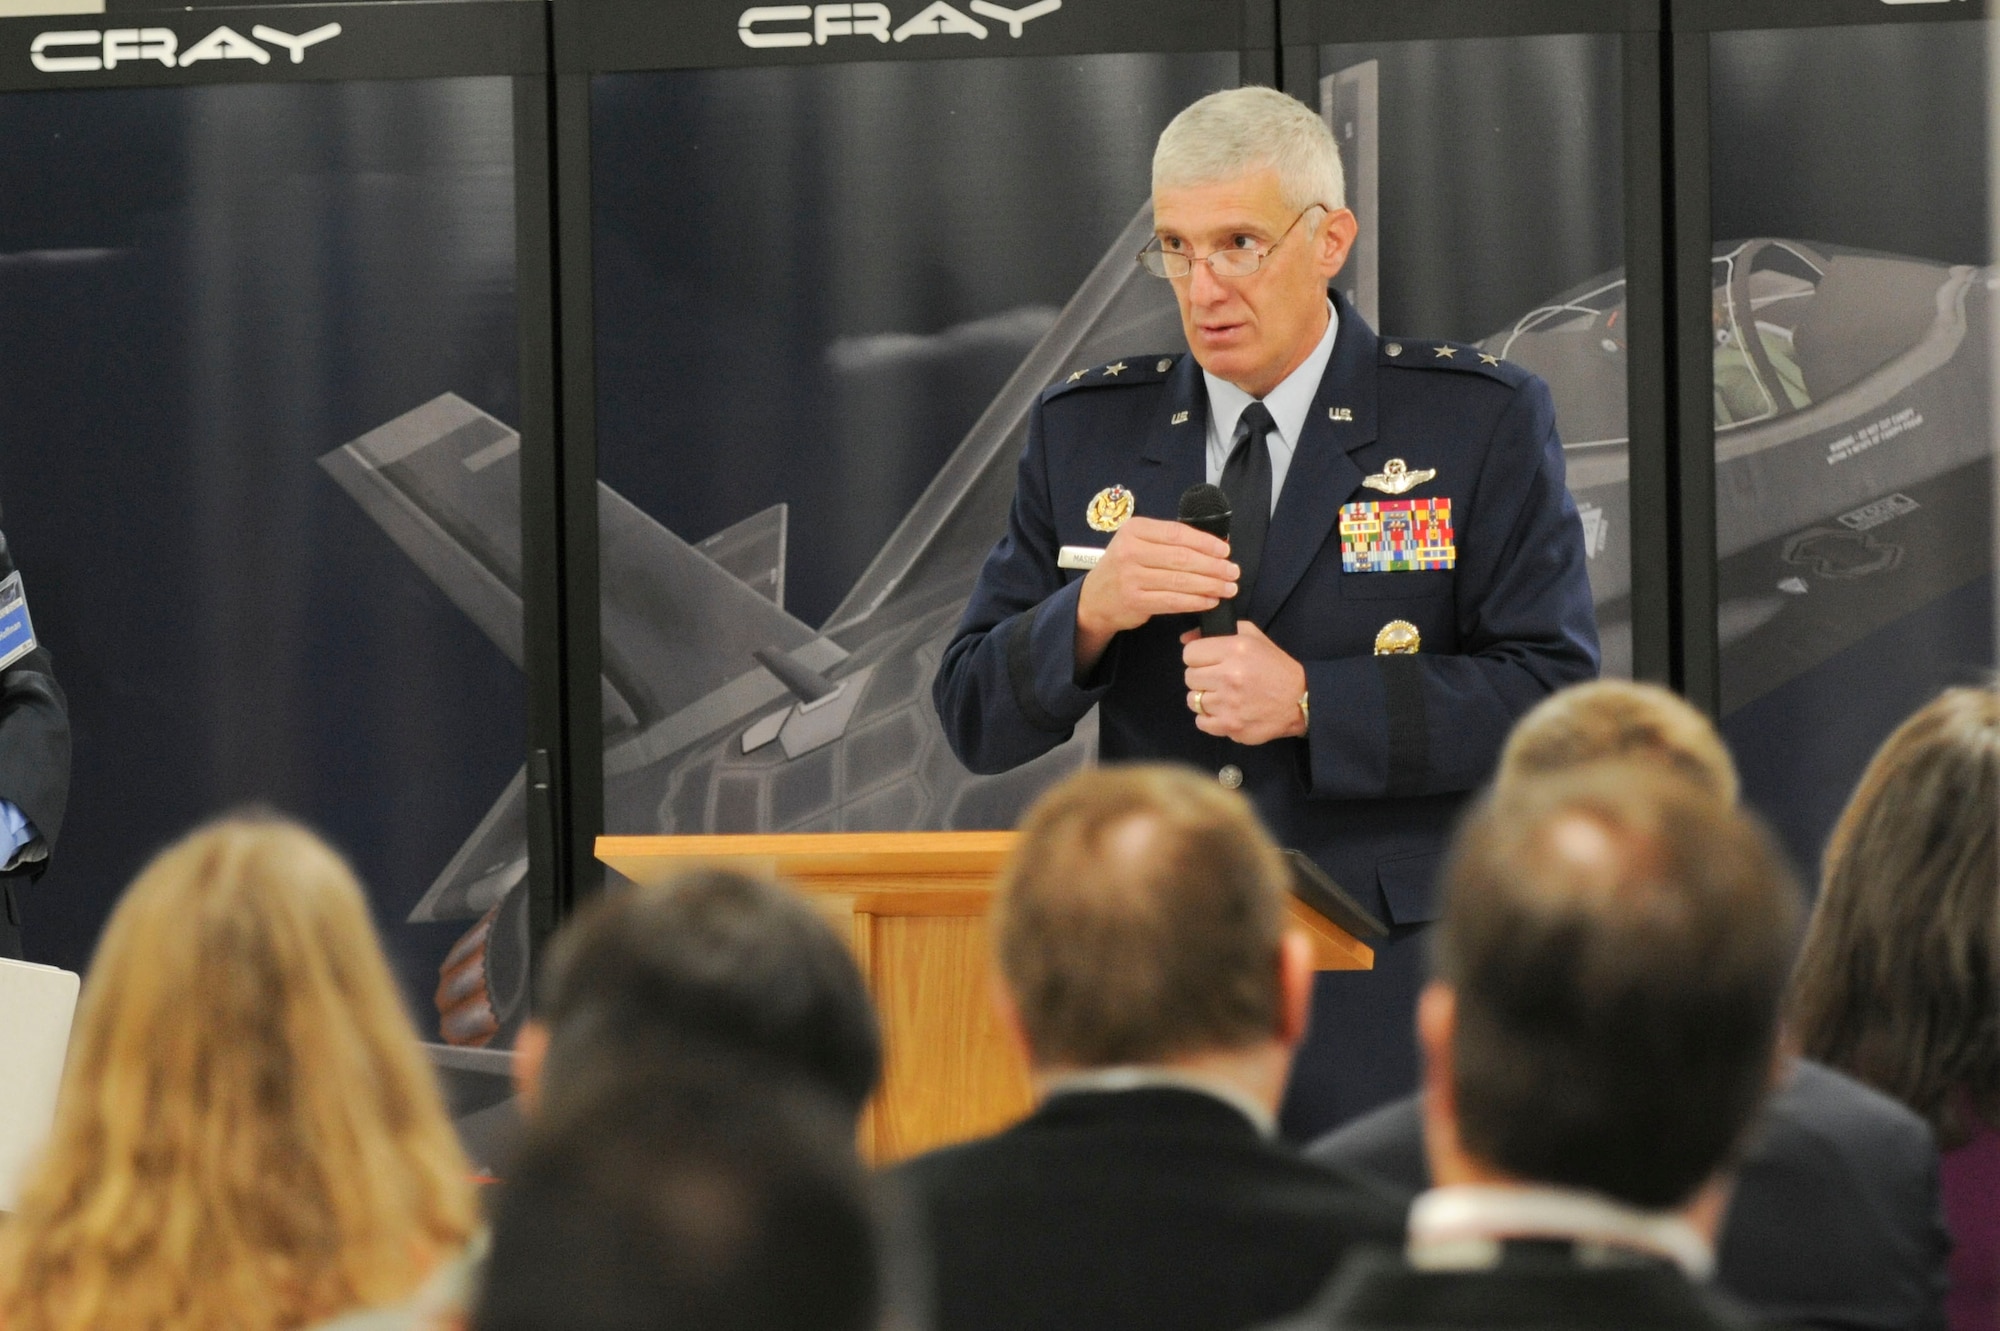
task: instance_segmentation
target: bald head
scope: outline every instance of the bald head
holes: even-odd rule
[[[995,897],[994,926],[997,958],[1037,1065],[1085,1067],[1158,1062],[1195,1053],[1246,1047],[1271,1038],[1281,1005],[1278,960],[1283,932],[1287,868],[1245,801],[1191,771],[1162,767],[1116,767],[1083,772],[1054,788],[1030,810]]]
[[[1633,764],[1602,764],[1502,786],[1464,825],[1446,875],[1446,907],[1435,941],[1436,978],[1454,994],[1456,1022],[1449,1054],[1459,1137],[1468,1153],[1511,1176],[1595,1190],[1650,1209],[1679,1205],[1727,1162],[1765,1091],[1800,910],[1798,889],[1766,833],[1751,819],[1674,774]]]

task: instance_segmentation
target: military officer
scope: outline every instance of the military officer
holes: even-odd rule
[[[1378,337],[1328,285],[1355,240],[1337,153],[1324,123],[1301,103],[1267,88],[1215,93],[1184,110],[1161,135],[1152,168],[1156,238],[1139,260],[1172,285],[1191,355],[1147,354],[1074,370],[1043,393],[1032,415],[1007,529],[991,553],[934,682],[934,702],[956,753],[975,772],[1007,771],[1055,747],[1095,705],[1104,760],[1178,758],[1248,794],[1280,842],[1303,851],[1393,927],[1371,971],[1321,975],[1311,1036],[1295,1065],[1285,1124],[1294,1135],[1320,1131],[1415,1087],[1414,1019],[1423,927],[1436,916],[1434,877],[1456,811],[1490,773],[1511,723],[1551,691],[1596,674],[1598,650],[1581,527],[1567,490],[1550,395],[1540,380],[1499,358],[1447,341]],[[1229,543],[1174,520],[1182,491],[1205,480],[1225,490],[1233,513]],[[1201,637],[1196,615],[1228,600],[1236,613],[1235,634]]]

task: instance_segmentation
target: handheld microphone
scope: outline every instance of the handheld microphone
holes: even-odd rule
[[[1232,514],[1230,501],[1226,493],[1215,485],[1199,482],[1183,492],[1178,505],[1177,520],[1225,541],[1229,539]],[[1199,626],[1203,636],[1230,635],[1236,633],[1236,616],[1233,601],[1226,599],[1200,615]]]

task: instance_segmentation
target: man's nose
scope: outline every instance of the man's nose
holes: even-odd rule
[[[1203,260],[1193,263],[1189,277],[1191,298],[1196,302],[1205,305],[1215,303],[1226,298],[1230,293],[1230,289],[1216,275],[1211,264]]]

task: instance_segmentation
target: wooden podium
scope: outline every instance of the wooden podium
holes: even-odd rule
[[[884,1084],[861,1126],[863,1150],[882,1163],[998,1129],[1022,1116],[1032,1101],[1024,1056],[993,1013],[986,920],[992,884],[1015,841],[1013,832],[919,832],[774,835],[606,836],[597,841],[597,858],[634,882],[654,885],[695,867],[720,866],[782,880],[811,899],[853,948],[879,1012],[887,1055]],[[1372,949],[1295,899],[1290,902],[1291,922],[1311,935],[1322,971],[1372,968]]]

